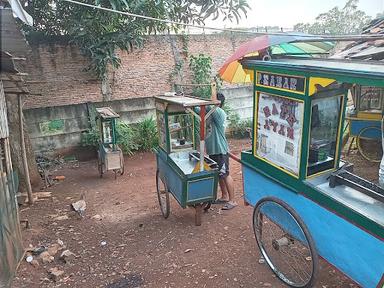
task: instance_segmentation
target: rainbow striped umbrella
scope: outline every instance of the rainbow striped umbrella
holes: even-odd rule
[[[273,58],[273,55],[291,55],[303,57],[312,57],[315,55],[326,54],[334,47],[334,43],[325,40],[323,41],[311,41],[311,38],[315,40],[315,36],[305,35],[262,35],[264,36],[257,37],[241,45],[235,52],[224,64],[219,70],[220,77],[224,80],[231,83],[252,83],[251,74],[244,70],[238,61],[246,57],[258,57],[261,59],[266,55]]]

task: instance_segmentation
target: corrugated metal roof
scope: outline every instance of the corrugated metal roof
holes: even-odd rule
[[[2,51],[0,51],[0,72],[14,73],[18,73],[17,69],[15,67],[14,63],[12,59],[12,55],[6,52]]]
[[[341,51],[329,58],[338,59],[350,59],[369,60],[373,60],[384,61],[384,39],[379,40],[367,40],[357,41],[352,43],[348,45]],[[384,17],[382,17],[374,20],[363,30],[363,34],[371,34],[369,35],[383,34],[384,38]]]
[[[6,109],[5,97],[3,88],[3,84],[1,80],[0,81],[0,138],[8,138],[9,134],[8,127],[8,123]]]
[[[13,17],[12,10],[8,8],[0,8],[0,18],[1,26],[0,24],[1,46],[1,50],[11,53],[14,57],[23,57],[27,56],[28,52],[28,46],[24,36],[19,28],[16,24],[16,19]]]

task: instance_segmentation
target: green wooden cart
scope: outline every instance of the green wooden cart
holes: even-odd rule
[[[113,171],[116,180],[117,174],[123,175],[124,171],[124,159],[123,154],[121,149],[118,145],[116,139],[116,120],[120,116],[109,107],[103,107],[101,108],[96,108],[97,115],[96,120],[98,124],[100,131],[100,136],[98,154],[98,169],[100,177],[103,177],[103,174],[108,171]]]
[[[172,194],[181,207],[185,208],[189,206],[196,208],[195,219],[195,225],[201,225],[201,215],[203,210],[208,211],[211,201],[216,200],[218,177],[217,164],[207,156],[199,157],[204,154],[204,144],[205,124],[207,119],[216,108],[218,101],[214,100],[203,100],[198,98],[183,96],[160,96],[155,98],[156,103],[157,121],[159,133],[159,147],[156,151],[157,165],[156,180],[157,192],[160,208],[165,219],[170,215],[170,203],[169,194]],[[200,138],[199,145],[195,142],[197,138]],[[196,125],[199,119],[201,125]]]

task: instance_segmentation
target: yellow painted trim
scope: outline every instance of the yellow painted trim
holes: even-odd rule
[[[376,113],[372,112],[358,112],[357,114],[357,118],[362,118],[370,120],[379,120],[381,121],[382,114],[380,112]]]
[[[305,95],[306,87],[306,77],[302,76],[295,75],[289,74],[285,74],[275,73],[267,71],[258,70],[258,71],[255,71],[256,82],[256,86],[259,87],[269,88],[274,90],[281,91],[289,92],[302,95]],[[258,84],[258,74],[259,72],[261,73],[278,74],[276,75],[288,76],[293,77],[300,78],[304,79],[304,87],[303,92],[299,91],[289,90],[291,89],[277,88],[275,87]]]
[[[335,152],[334,163],[335,161],[333,168],[331,168],[327,170],[321,171],[319,172],[308,176],[308,164],[309,154],[309,150],[311,135],[311,130],[309,133],[309,138],[308,136],[309,141],[308,142],[307,159],[306,163],[307,163],[306,175],[306,179],[309,179],[313,177],[318,176],[326,172],[332,171],[332,170],[336,169],[336,164],[337,166],[336,160],[338,157],[339,153],[338,149],[340,141],[340,137],[342,126],[342,118],[341,113],[342,115],[342,110],[345,99],[345,95],[341,94],[342,95],[337,95],[333,97],[341,97],[342,100],[340,104],[341,104],[340,111],[340,117],[339,122],[338,133],[336,139],[337,139]],[[310,119],[312,119],[312,108],[311,106]]]
[[[254,81],[254,70],[246,69],[244,69],[244,71],[247,76],[247,81],[245,82],[249,83],[247,82],[253,83]],[[249,80],[248,82],[248,78],[249,76]]]
[[[347,116],[345,118],[346,120],[357,121],[371,121],[378,122],[382,120],[380,119],[376,119],[362,118]]]
[[[306,179],[311,179],[321,175],[326,174],[326,173],[331,171],[335,169],[336,168],[330,168],[330,169],[322,171],[312,175],[306,177]]]
[[[287,174],[292,176],[297,179],[299,179],[300,175],[301,161],[301,153],[302,139],[302,135],[300,135],[299,152],[298,150],[299,160],[298,174],[296,174],[282,167],[277,165],[269,160],[265,158],[261,157],[257,155],[257,131],[258,131],[257,127],[258,117],[259,95],[254,95],[254,97],[256,97],[255,109],[254,114],[255,119],[254,124],[254,143],[253,156],[258,159],[261,160]],[[266,93],[261,91],[256,91],[256,94],[264,93],[265,94],[278,97],[284,98],[295,101],[301,103],[305,104],[303,100],[296,99],[296,98],[279,95],[270,93]],[[303,107],[302,120],[301,118],[302,126],[304,123],[304,117],[305,107]]]
[[[325,87],[336,81],[335,79],[326,78],[314,77],[310,77],[309,82],[309,90],[308,95],[311,96],[317,92],[317,90],[316,85],[320,85],[323,87]]]

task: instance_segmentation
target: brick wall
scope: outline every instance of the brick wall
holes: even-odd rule
[[[184,68],[185,82],[189,82],[188,67],[188,56],[202,53],[212,56],[213,62],[213,72],[215,73],[240,44],[250,39],[251,35],[213,34],[206,35],[190,35],[188,43],[188,55],[182,53],[184,40],[181,36],[149,36],[142,49],[138,49],[131,53],[119,52],[123,64],[111,75],[112,83],[112,100],[154,96],[171,90],[170,75],[174,68],[175,59],[182,59],[185,63]],[[40,45],[33,46],[30,53],[27,57],[27,71],[29,75],[27,80],[31,81],[29,87],[31,93],[26,102],[25,109],[85,103],[102,101],[101,84],[90,72],[84,71],[88,64],[88,60],[83,57],[75,46],[67,45]]]

